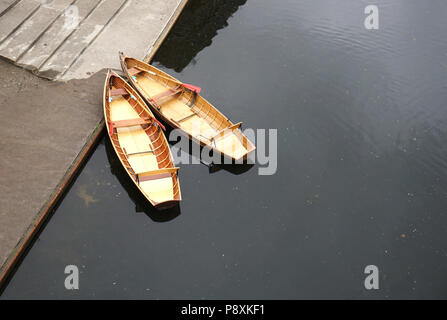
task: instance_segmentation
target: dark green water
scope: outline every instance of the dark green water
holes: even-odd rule
[[[447,298],[447,40],[447,3],[443,1],[379,0],[380,30],[365,30],[363,23],[367,1],[297,0],[271,1],[191,1],[154,59],[154,64],[182,80],[202,86],[204,96],[234,121],[243,121],[246,128],[278,128],[278,170],[274,176],[258,176],[258,165],[240,170],[231,166],[211,173],[205,165],[181,165],[180,181],[184,200],[179,209],[159,214],[146,205],[120,167],[107,139],[101,142],[31,249],[4,292],[2,298],[125,298],[288,299],[303,298],[376,299]],[[80,268],[80,290],[70,291],[64,288],[64,267],[71,263]],[[364,267],[376,264],[380,273],[380,289],[369,291],[364,288]]]

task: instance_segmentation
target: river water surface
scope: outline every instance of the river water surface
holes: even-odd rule
[[[273,176],[258,175],[259,164],[249,167],[228,167],[211,170],[203,164],[181,165],[180,178],[183,200],[179,209],[159,214],[146,205],[120,166],[107,137],[102,140],[11,280],[2,298],[26,298],[263,299],[334,298],[338,299],[417,298],[447,298],[447,25],[447,5],[446,1],[379,0],[379,30],[366,30],[364,25],[366,1],[301,0],[211,1],[191,0],[152,63],[182,80],[203,87],[203,95],[234,122],[243,121],[245,128],[278,129],[277,170]],[[65,265],[77,265],[80,271],[80,290],[65,290]],[[380,276],[380,289],[368,291],[364,286],[366,265],[377,265]]]

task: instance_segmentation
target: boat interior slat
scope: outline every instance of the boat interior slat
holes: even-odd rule
[[[195,113],[192,113],[178,120],[175,120],[179,123],[193,116],[197,116],[196,115]]]

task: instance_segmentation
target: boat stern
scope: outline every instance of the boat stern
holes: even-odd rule
[[[173,199],[175,200],[170,200],[157,203],[154,202],[154,207],[159,210],[164,210],[172,208],[178,205],[180,205],[179,204],[181,200],[179,199],[177,200]]]

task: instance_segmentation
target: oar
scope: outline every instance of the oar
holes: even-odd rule
[[[166,131],[166,127],[165,129],[164,125],[162,125],[154,116],[153,119],[163,130],[164,131]]]
[[[144,69],[140,67],[136,66],[135,68],[136,68],[149,73],[156,76],[166,79],[183,86],[184,87],[191,91],[198,93],[200,93],[201,89],[200,87],[193,85],[185,83],[175,80],[170,77],[165,76],[161,74],[158,74],[152,71]]]

